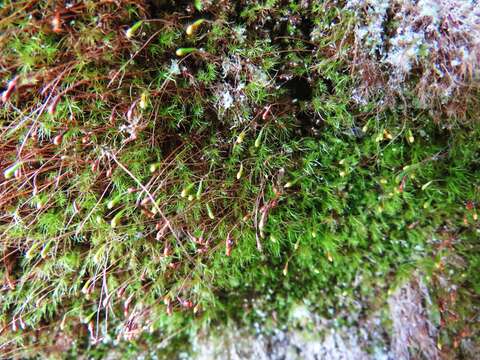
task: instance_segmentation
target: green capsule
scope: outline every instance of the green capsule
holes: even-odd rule
[[[118,226],[121,222],[123,214],[123,211],[121,211],[118,213],[112,218],[111,223],[110,223],[112,228],[114,228]]]
[[[30,248],[25,255],[26,259],[29,260],[33,258],[37,254],[37,250],[39,246],[39,244],[38,243],[34,243]]]
[[[237,145],[238,144],[241,144],[243,141],[245,137],[246,134],[243,130],[238,136],[236,140]]]
[[[241,162],[240,167],[239,172],[238,170],[236,177],[238,181],[242,176],[243,172],[243,165]]]
[[[199,200],[200,200],[202,192],[203,183],[203,179],[202,179],[199,184],[196,194],[196,199]]]
[[[194,6],[197,11],[202,11],[203,7],[203,1],[201,0],[194,0]]]
[[[50,240],[45,244],[40,253],[41,258],[44,259],[47,257],[48,251],[50,250],[52,243],[53,245],[53,240]]]
[[[7,179],[9,179],[13,177],[15,173],[16,170],[19,169],[22,164],[22,162],[21,161],[14,164],[8,168],[4,171],[4,177]]]
[[[214,213],[213,212],[209,204],[207,202],[206,207],[208,215],[211,220],[215,219]]]
[[[180,48],[176,50],[176,54],[178,57],[182,57],[194,52],[198,51],[198,49],[196,48]]]
[[[151,164],[149,169],[151,173],[153,173],[158,170],[159,166],[160,168],[160,163],[153,163]]]
[[[91,283],[91,279],[88,279],[85,283],[81,290],[81,291],[83,294],[87,294],[88,290],[88,287],[89,289]]]
[[[118,195],[107,203],[107,208],[110,209],[114,208],[121,199],[123,195],[121,194],[119,195]]]
[[[264,128],[262,128],[257,137],[254,144],[255,148],[256,148],[260,147],[262,139],[262,135],[263,135]]]
[[[195,184],[190,184],[184,188],[181,193],[180,196],[183,198],[187,197],[189,194],[194,185]]]
[[[132,38],[135,34],[136,32],[142,24],[143,22],[144,21],[140,20],[130,27],[126,32],[126,36],[128,39]]]
[[[206,19],[200,19],[198,20],[197,20],[191,24],[186,28],[186,34],[189,36],[193,35],[205,20]]]

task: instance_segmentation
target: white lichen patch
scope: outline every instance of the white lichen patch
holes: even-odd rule
[[[317,315],[309,310],[307,306],[300,304],[292,308],[288,328],[266,329],[261,324],[256,324],[254,333],[245,328],[238,328],[234,325],[218,328],[203,338],[196,337],[194,344],[194,359],[202,360],[207,359],[227,359],[244,360],[251,359],[274,360],[313,360],[318,359],[341,360],[365,360],[369,359],[384,360],[389,360],[394,358],[387,348],[383,334],[379,332],[380,326],[379,314],[375,314],[361,326],[341,326],[336,318],[328,320]]]
[[[231,55],[223,60],[221,67],[221,81],[218,82],[215,88],[215,95],[216,99],[215,106],[219,118],[229,123],[232,129],[241,125],[251,120],[252,109],[258,105],[246,94],[246,87],[250,84],[254,84],[260,88],[267,89],[274,87],[274,81],[269,78],[268,74],[259,67],[238,55]]]
[[[365,317],[361,316],[361,305],[350,307],[345,317],[339,314],[342,318],[353,325],[347,325],[334,316],[330,320],[320,316],[311,311],[305,304],[298,304],[291,309],[287,327],[266,329],[263,325],[255,323],[254,327],[255,331],[233,325],[218,328],[206,335],[194,338],[194,359],[230,359],[243,360],[252,359],[275,360],[279,359],[294,360],[300,359],[359,360],[391,360],[395,359],[408,360],[422,358],[435,360],[441,357],[437,345],[438,329],[432,321],[430,310],[431,302],[428,289],[418,274],[414,274],[410,280],[396,289],[388,298],[384,308]],[[260,320],[268,320],[269,315],[261,312]],[[385,317],[390,319],[392,327],[386,328]],[[356,310],[351,311],[358,308],[359,313],[355,314]],[[345,299],[346,303],[353,304]]]
[[[374,62],[378,72],[381,68],[386,79],[385,84],[378,84],[378,90],[386,93],[402,95],[409,91],[416,94],[420,105],[425,107],[440,106],[457,101],[468,93],[467,89],[480,82],[480,8],[475,0],[349,0],[347,7],[355,12],[358,24],[355,30],[355,48],[359,52],[356,65],[358,71]],[[361,85],[362,89],[357,92],[363,94],[372,93],[371,81]]]

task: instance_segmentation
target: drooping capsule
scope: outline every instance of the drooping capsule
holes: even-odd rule
[[[61,134],[59,134],[55,136],[53,140],[53,144],[57,146],[58,146],[62,143],[63,137],[63,135]]]
[[[52,31],[57,34],[62,32],[62,22],[59,11],[56,11],[51,21]]]
[[[47,111],[49,115],[54,115],[56,111],[58,104],[60,100],[60,96],[58,95],[56,96],[55,96],[49,105]]]

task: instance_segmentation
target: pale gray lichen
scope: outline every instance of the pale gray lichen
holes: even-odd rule
[[[437,346],[437,329],[431,321],[428,311],[428,306],[432,306],[428,289],[419,276],[414,278],[397,289],[388,299],[389,310],[393,324],[392,335],[392,348],[398,359],[405,359],[405,360],[417,358],[415,351],[422,355],[427,359],[440,359],[440,355]]]
[[[375,62],[377,69],[384,69],[385,83],[377,83],[377,90],[402,96],[408,92],[413,92],[417,97],[421,106],[426,107],[444,106],[463,99],[480,80],[480,8],[475,0],[359,0],[352,0],[347,3],[347,8],[353,10],[357,17],[358,24],[355,30],[356,49],[361,53],[357,58],[356,68],[368,67],[369,62]],[[359,92],[366,96],[372,93],[371,82],[367,82]],[[357,93],[355,98],[362,99]]]
[[[209,333],[195,338],[193,359],[235,359],[239,360],[254,359],[274,360],[281,359],[293,360],[302,359],[359,360],[365,359],[386,360],[400,359],[409,360],[423,356],[427,359],[440,359],[437,345],[437,329],[430,319],[429,307],[431,303],[429,291],[417,273],[411,280],[398,287],[388,298],[385,311],[374,312],[361,320],[359,316],[348,316],[352,325],[339,325],[343,323],[336,318],[326,319],[313,312],[305,304],[298,304],[292,307],[289,318],[289,326],[285,328],[268,329],[258,323],[254,323],[255,333],[233,324],[215,329]],[[392,326],[390,333],[386,334],[383,320],[385,316],[391,320]],[[268,319],[269,315],[263,314],[261,318]]]

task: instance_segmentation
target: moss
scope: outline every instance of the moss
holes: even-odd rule
[[[425,274],[439,308],[441,344],[452,353],[464,351],[457,346],[462,337],[477,342],[479,327],[470,320],[478,307],[478,284],[474,269],[479,260],[474,238],[477,230],[479,128],[473,121],[446,131],[410,99],[403,106],[381,107],[381,98],[359,105],[351,97],[362,74],[350,69],[351,31],[355,18],[350,11],[328,2],[310,6],[295,2],[202,3],[202,13],[190,12],[191,4],[156,4],[156,14],[151,3],[124,0],[114,3],[87,2],[68,8],[53,8],[49,2],[37,1],[17,12],[10,1],[0,8],[0,29],[7,30],[0,41],[2,77],[11,80],[21,74],[15,87],[3,82],[5,105],[0,112],[2,131],[0,166],[4,171],[16,167],[0,180],[5,285],[1,313],[5,356],[103,357],[114,348],[123,358],[142,353],[167,358],[189,351],[192,339],[228,321],[277,327],[290,325],[292,309],[301,305],[327,318],[346,313],[366,314],[386,307],[387,294],[417,269]],[[451,293],[445,282],[455,284],[457,300],[441,306],[445,292]],[[185,34],[186,26],[201,17],[206,19],[195,34]],[[192,47],[199,50],[178,58],[175,50]],[[61,30],[51,29],[56,14],[60,14]],[[344,324],[356,321],[342,315]],[[448,311],[458,314],[454,319],[448,317]],[[38,39],[26,35],[36,31]]]

